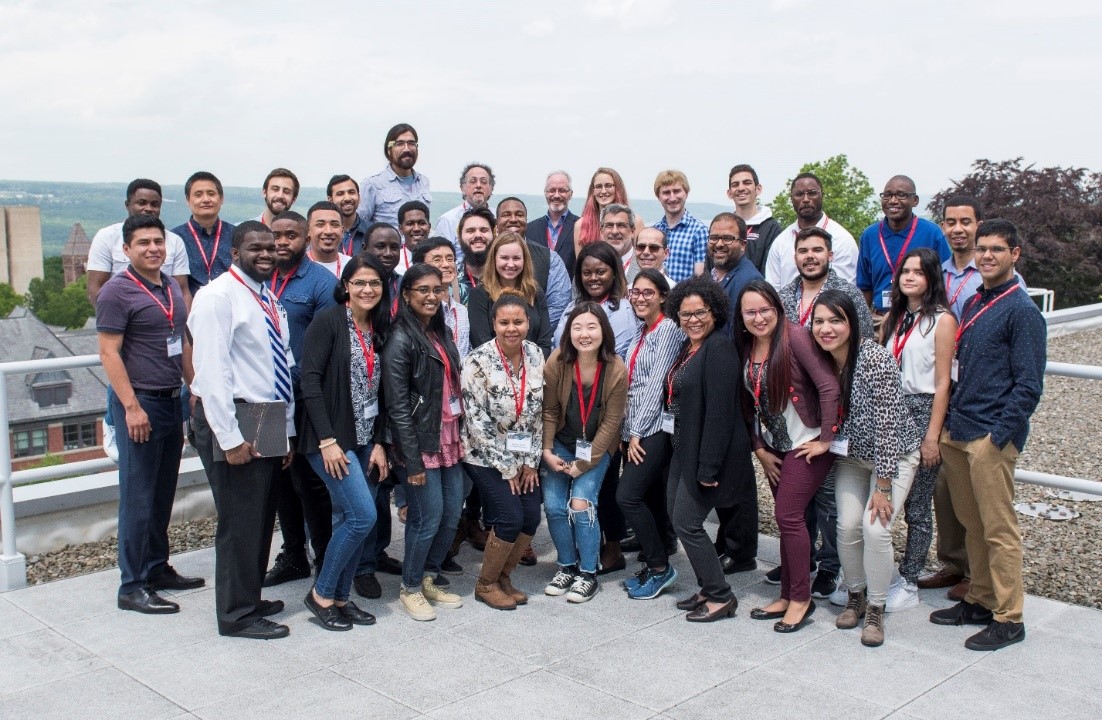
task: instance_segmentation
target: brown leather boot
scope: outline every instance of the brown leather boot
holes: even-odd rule
[[[515,569],[530,545],[533,535],[519,534],[511,552],[501,571],[498,582],[503,591],[513,599],[518,606],[528,603],[528,596],[523,592],[515,588],[511,582],[511,574]]]
[[[457,528],[453,542],[448,552],[448,557],[455,557],[458,553],[463,542],[466,538],[468,533],[469,519],[465,516],[461,516]]]
[[[516,544],[500,540],[492,531],[488,535],[480,574],[475,587],[476,599],[497,610],[515,610],[517,605],[511,596],[505,593],[499,583],[498,579]]]

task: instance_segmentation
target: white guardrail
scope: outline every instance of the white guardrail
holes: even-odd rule
[[[0,529],[2,533],[2,553],[0,557],[0,592],[26,585],[26,557],[17,551],[13,486],[105,471],[115,468],[115,463],[107,458],[90,460],[12,472],[6,376],[58,370],[65,370],[99,366],[101,360],[97,354],[71,357],[0,363]],[[1045,486],[1055,489],[1102,495],[1102,482],[1022,470],[1017,470],[1015,477],[1016,482]],[[1045,315],[1051,330],[1054,325],[1068,324],[1102,323],[1102,304],[1055,311]],[[1045,374],[1092,380],[1102,380],[1102,367],[1055,362],[1048,362]]]

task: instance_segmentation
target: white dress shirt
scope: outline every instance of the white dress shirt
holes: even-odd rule
[[[123,223],[117,223],[101,229],[95,234],[90,247],[86,269],[90,271],[106,272],[117,275],[126,270],[131,262],[123,250]],[[162,268],[163,272],[174,277],[190,275],[189,261],[184,241],[178,234],[165,230],[166,254]]]
[[[795,261],[794,240],[800,228],[797,221],[783,230],[774,241],[770,249],[766,264],[765,279],[778,290],[800,276]],[[858,246],[852,235],[842,226],[825,214],[816,225],[826,230],[832,237],[832,245],[833,259],[830,265],[840,277],[852,283],[856,280],[858,253]]]
[[[275,392],[275,374],[265,314],[253,293],[261,293],[263,287],[235,266],[209,283],[196,297],[187,322],[193,341],[194,378],[190,386],[193,394],[201,398],[205,415],[219,445],[225,451],[239,446],[244,440],[236,421],[234,399],[250,402],[269,402],[279,399]],[[289,326],[284,308],[277,302],[281,332],[288,368],[294,367],[295,363],[290,344]],[[295,436],[293,401],[287,405],[286,422],[288,437]]]

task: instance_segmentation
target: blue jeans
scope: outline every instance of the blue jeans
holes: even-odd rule
[[[599,563],[601,532],[597,515],[598,497],[605,474],[611,461],[610,455],[606,452],[590,470],[575,479],[565,473],[551,471],[542,461],[540,468],[541,487],[548,528],[558,554],[557,563],[563,567],[578,565],[581,572],[596,573]],[[575,460],[574,451],[556,440],[553,445],[553,454],[568,462]],[[574,498],[586,501],[589,505],[585,510],[574,510],[569,508],[570,502]]]
[[[120,596],[138,590],[165,567],[169,555],[168,528],[177,484],[182,448],[182,423],[178,398],[160,398],[139,394],[135,395],[151,424],[151,433],[147,442],[137,443],[130,439],[126,423],[126,412],[116,394],[111,392],[111,404],[117,423],[117,442],[119,453],[118,557],[121,574]]]
[[[424,485],[417,486],[405,483],[407,514],[405,533],[405,550],[402,581],[407,591],[419,591],[422,579],[426,573],[438,573],[454,538],[462,509],[464,497],[464,477],[460,464],[437,469],[425,468],[426,480]]]
[[[334,478],[326,472],[321,452],[306,454],[310,466],[326,485],[332,502],[333,530],[315,586],[317,594],[323,598],[344,601],[348,599],[364,543],[376,522],[375,493],[365,474],[373,445],[366,445],[344,452],[348,465],[348,475],[341,479]]]

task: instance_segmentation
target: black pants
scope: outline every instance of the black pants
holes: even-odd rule
[[[623,454],[618,450],[611,454],[611,461],[607,470],[598,495],[598,501],[597,512],[600,525],[605,540],[609,542],[620,542],[627,536],[627,523],[623,513],[617,502],[617,490],[620,480],[620,475],[623,462]]]
[[[725,577],[713,545],[702,524],[714,507],[698,499],[699,493],[689,492],[688,483],[696,483],[695,476],[683,475],[678,458],[674,453],[670,466],[670,475],[667,490],[668,509],[676,531],[695,573],[703,595],[711,602],[726,602],[734,595]]]
[[[539,525],[541,517],[541,493],[538,487],[532,491],[518,495],[512,494],[508,481],[495,469],[463,463],[464,469],[479,490],[483,511],[483,519],[487,528],[493,527],[496,537],[506,542],[515,542],[519,534],[534,535]]]
[[[275,486],[278,515],[283,539],[282,550],[292,560],[306,559],[306,534],[304,530],[308,528],[316,565],[320,568],[332,533],[332,505],[328,491],[324,483],[310,467],[305,455],[297,452],[289,469],[277,471]]]
[[[748,564],[755,560],[758,548],[759,512],[756,491],[752,496],[728,508],[718,508],[716,512],[719,520],[719,527],[714,545],[717,555],[727,554],[737,565]]]
[[[272,540],[275,513],[272,489],[281,463],[281,458],[256,458],[243,465],[231,465],[224,461],[213,461],[214,436],[206,420],[202,402],[198,402],[191,420],[194,440],[209,481],[216,507],[218,521],[215,545],[216,554],[215,583],[216,613],[219,633],[228,634],[246,628],[259,618],[258,606]]]
[[[642,464],[636,465],[625,457],[623,473],[619,479],[616,500],[627,522],[634,531],[641,546],[644,560],[650,568],[663,568],[668,564],[667,543],[668,516],[663,499],[661,514],[655,513],[649,500],[657,489],[664,499],[671,451],[670,434],[660,432],[645,438],[641,438],[640,443],[645,454]]]

